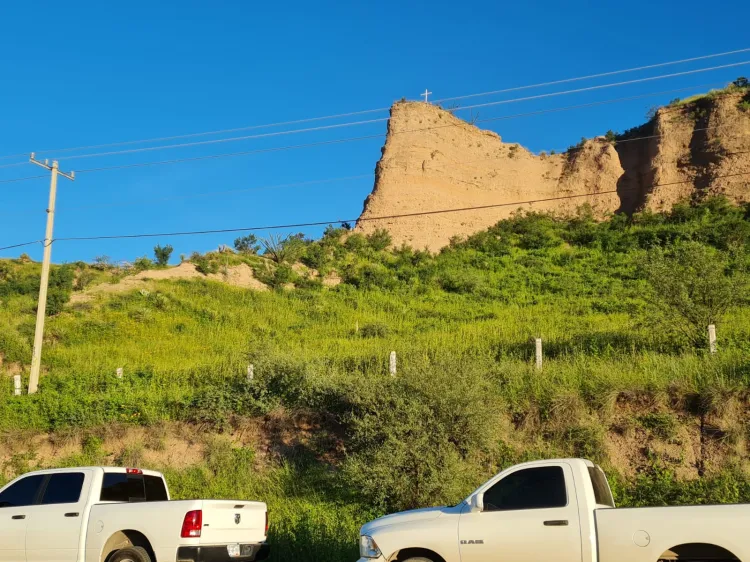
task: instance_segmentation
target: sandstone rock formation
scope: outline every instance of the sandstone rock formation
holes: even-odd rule
[[[750,113],[739,108],[743,93],[705,98],[683,106],[663,108],[651,122],[624,135],[615,145],[601,136],[587,141],[565,154],[535,155],[517,144],[503,142],[496,133],[480,129],[433,105],[420,102],[398,102],[392,107],[385,146],[377,166],[374,190],[368,197],[355,230],[366,234],[383,227],[391,232],[394,244],[436,250],[448,244],[452,236],[465,236],[488,227],[520,209],[569,213],[587,203],[600,218],[617,211],[630,213],[643,208],[664,209],[685,198],[721,192],[737,202],[750,199]],[[376,217],[466,208],[485,208],[443,213],[372,220]]]

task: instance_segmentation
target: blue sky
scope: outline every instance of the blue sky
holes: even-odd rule
[[[269,2],[227,1],[219,2],[5,2],[0,12],[0,156],[28,152],[249,126],[388,106],[400,97],[415,99],[426,88],[442,98],[616,70],[750,47],[746,29],[747,4],[733,0],[723,2],[720,10],[707,9],[705,2],[632,1],[628,2],[392,2]],[[383,137],[355,142],[170,165],[81,174],[74,183],[60,179],[55,237],[210,229],[356,218],[370,189]],[[581,138],[640,124],[647,108],[750,73],[750,67],[740,67],[642,84],[480,109],[479,119],[689,87],[694,90],[579,110],[487,123],[507,141],[518,142],[533,150],[563,149]],[[385,122],[339,129],[159,151],[92,158],[72,157],[108,149],[58,153],[63,171],[258,149],[385,133]],[[0,184],[0,246],[43,238],[48,179]],[[172,243],[176,256],[232,243],[234,234],[55,244],[52,259],[57,262],[92,259],[99,254],[124,261],[150,254],[154,243]],[[750,52],[728,57],[532,91],[478,98],[479,103],[749,60]],[[0,159],[0,180],[42,174],[35,166],[1,167],[22,159]],[[367,177],[292,187],[266,188],[270,186],[363,175]],[[284,130],[284,127],[189,139],[198,141]],[[0,257],[18,256],[24,250],[36,259],[42,255],[40,246],[0,252]],[[311,125],[388,117],[385,112]],[[243,190],[220,196],[188,197],[198,193]],[[306,233],[317,236],[322,229],[310,228]]]

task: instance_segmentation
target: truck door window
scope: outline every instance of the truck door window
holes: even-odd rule
[[[45,488],[41,503],[44,505],[55,504],[73,504],[79,501],[83,487],[84,477],[84,473],[60,473],[51,475]]]
[[[509,475],[496,483],[483,494],[484,511],[497,511],[554,508],[565,507],[567,503],[567,495],[564,475],[562,467],[557,466],[522,469]]]
[[[33,475],[24,478],[18,481],[5,490],[0,494],[0,508],[29,506],[35,504],[40,486],[44,478],[44,475]]]

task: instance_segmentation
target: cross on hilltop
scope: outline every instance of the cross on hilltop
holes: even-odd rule
[[[428,103],[428,96],[432,94],[432,92],[429,92],[428,89],[425,89],[425,92],[419,95],[424,97],[424,102],[427,103]]]

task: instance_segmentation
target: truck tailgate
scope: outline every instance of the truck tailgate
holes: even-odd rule
[[[265,503],[261,502],[238,501],[232,500],[204,500],[202,507],[203,528],[199,544],[204,544],[259,543],[264,541],[266,537],[267,508]]]

